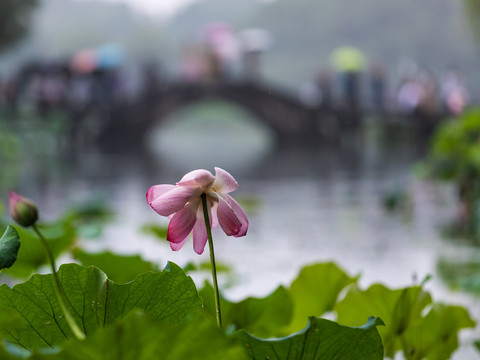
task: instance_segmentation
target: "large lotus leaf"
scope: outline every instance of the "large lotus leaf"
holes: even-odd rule
[[[392,290],[380,284],[375,284],[363,291],[355,287],[350,290],[342,301],[337,304],[336,309],[339,322],[348,325],[353,325],[359,322],[363,317],[373,315],[381,317],[385,321],[386,327],[379,329],[381,335],[384,343],[386,356],[393,357],[396,351],[402,349],[403,334],[412,326],[422,321],[422,310],[432,301],[430,295],[423,291],[421,287],[417,286],[401,289]]]
[[[376,327],[384,324],[380,318],[370,318],[367,324],[361,327],[347,327],[325,319],[311,317],[306,328],[296,334],[277,340],[263,340],[252,336],[241,330],[237,335],[244,345],[250,358],[256,360],[272,359],[285,360],[334,360],[382,360],[384,355],[382,341]]]
[[[82,265],[87,266],[93,265],[103,271],[109,279],[117,283],[125,283],[134,280],[137,276],[139,274],[149,271],[157,271],[158,267],[152,263],[144,260],[138,255],[121,255],[115,254],[109,251],[105,251],[100,253],[90,253],[77,248],[73,253],[74,258],[79,261]]]
[[[281,335],[281,329],[290,323],[293,307],[292,301],[287,291],[284,287],[280,286],[271,294],[264,298],[255,298],[251,297],[237,303],[230,302],[221,297],[222,324],[224,328],[231,330],[236,330],[241,329],[260,337],[271,337]],[[209,313],[215,316],[214,292],[212,286],[206,281],[204,288],[200,291],[200,295],[203,299],[204,307]]]
[[[16,357],[8,352],[6,349],[6,345],[4,342],[0,341],[0,359],[5,360],[18,360],[19,358],[20,357]]]
[[[138,276],[133,282],[119,285],[107,279],[106,274],[94,267],[84,267],[74,264],[67,264],[60,267],[58,275],[65,292],[68,305],[75,320],[88,336],[99,328],[113,323],[135,308],[143,309],[157,319],[162,319],[171,323],[182,321],[187,313],[201,304],[193,281],[175,264],[169,263],[163,272],[159,273],[148,272]],[[58,305],[54,291],[52,274],[48,275],[35,275],[25,283],[19,284],[11,288],[6,285],[0,286],[0,308],[5,307],[20,315],[22,319],[15,327],[3,327],[0,319],[0,334],[12,343],[28,349],[51,347],[62,343],[73,336]],[[0,317],[10,315],[2,313]]]
[[[24,246],[20,247],[17,260],[8,270],[4,270],[4,273],[18,278],[27,278],[36,270],[41,266],[48,264],[48,258],[44,247],[41,242],[33,231],[29,229],[17,228],[21,240]],[[74,228],[67,223],[59,222],[54,224],[42,225],[40,229],[47,240],[54,257],[57,257],[71,247],[75,240],[76,234]]]
[[[333,310],[340,292],[348,285],[358,280],[349,276],[334,263],[330,262],[329,263],[317,264],[304,267],[300,272],[298,276],[292,283],[289,291],[294,304],[294,315],[291,323],[285,333],[291,333],[304,328],[310,316],[320,316],[326,312]],[[365,319],[376,312],[373,312],[362,318]]]
[[[243,360],[248,358],[243,349],[236,339],[227,336],[217,328],[215,322],[198,313],[187,321],[180,324],[170,324],[163,321],[159,321],[138,311],[134,311],[127,315],[124,319],[96,332],[94,336],[88,338],[84,341],[71,340],[65,345],[59,354],[53,355],[35,355],[34,360],[151,360],[155,359],[168,360],[221,360],[226,359]]]
[[[9,225],[3,235],[0,239],[0,270],[11,267],[17,259],[17,255],[20,247],[20,239],[19,235],[17,231],[13,226]]]
[[[433,305],[428,313],[423,320],[418,325],[411,328],[406,334],[406,340],[409,346],[409,350],[412,355],[409,359],[416,360],[426,359],[431,360],[445,360],[450,359],[452,354],[458,346],[458,333],[461,329],[475,326],[475,322],[470,317],[466,309],[459,306],[451,306],[437,303]]]

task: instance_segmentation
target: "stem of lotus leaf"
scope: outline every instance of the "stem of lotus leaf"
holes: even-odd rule
[[[72,316],[66,305],[66,300],[65,295],[57,274],[56,270],[55,259],[47,241],[38,228],[35,223],[32,227],[34,231],[40,239],[46,250],[50,265],[52,270],[54,283],[54,287],[57,299],[67,322],[71,330],[75,337],[79,340],[84,340],[86,336],[84,332],[80,329]]]
[[[201,195],[202,200],[203,210],[204,215],[208,241],[209,247],[211,266],[212,270],[212,274],[214,289],[214,296],[215,300],[216,314],[217,324],[220,329],[222,328],[221,312],[220,305],[220,299],[217,278],[215,259],[214,251],[213,242],[207,204],[206,193]]]

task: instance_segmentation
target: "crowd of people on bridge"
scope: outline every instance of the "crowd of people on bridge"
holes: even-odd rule
[[[328,70],[321,70],[314,80],[306,82],[300,89],[299,98],[307,105],[313,107],[329,108],[333,107],[366,108],[377,114],[394,113],[405,116],[412,116],[430,114],[436,114],[456,116],[461,113],[470,102],[470,96],[461,72],[453,66],[448,67],[442,77],[438,78],[427,68],[409,70],[399,76],[398,84],[392,86],[388,79],[388,73],[383,65],[376,63],[370,67],[369,71],[348,71],[335,73]]]
[[[15,113],[20,105],[27,105],[35,111],[38,115],[43,116],[53,111],[66,111],[72,113],[81,113],[93,108],[108,107],[122,101],[123,93],[121,72],[117,69],[92,69],[92,71],[82,71],[63,61],[49,62],[34,61],[25,64],[16,71],[15,75],[4,79],[0,78],[0,106],[11,113]]]
[[[408,116],[431,114],[459,115],[471,100],[460,71],[452,66],[447,68],[442,78],[435,77],[426,67],[420,68],[411,62],[400,70],[396,78],[397,85],[392,85],[391,74],[381,62],[375,62],[367,68],[365,60],[360,57],[353,61],[356,49],[342,46],[343,56],[335,58],[336,69],[326,69],[319,71],[317,75],[300,87],[299,98],[307,107],[329,109],[346,108],[356,110],[366,109],[381,115],[393,113]],[[41,116],[57,110],[65,111],[75,118],[94,109],[107,110],[125,102],[132,94],[130,87],[131,82],[119,61],[101,62],[88,51],[82,51],[67,61],[34,61],[22,65],[12,77],[0,78],[0,107],[14,113],[20,104],[28,104]],[[213,81],[229,81],[223,72],[236,49],[229,45],[233,42],[231,29],[217,24],[209,28],[205,36],[209,55],[204,60],[211,65],[200,64],[198,59],[187,51],[179,67],[178,80],[190,82]],[[241,81],[259,81],[259,56],[269,43],[268,35],[255,28],[244,33],[246,67]],[[161,100],[155,95],[165,84],[156,64],[152,63],[142,68],[143,80],[133,97],[150,97],[154,101]]]
[[[367,108],[379,114],[392,113],[408,116],[437,114],[441,116],[460,114],[470,101],[470,97],[460,70],[453,66],[449,66],[442,76],[436,76],[427,66],[420,66],[410,59],[401,59],[395,74],[380,61],[371,61],[361,50],[351,46],[340,46],[331,52],[330,60],[331,68],[322,70],[311,80],[302,85],[299,92],[300,99],[306,106],[329,108],[347,108],[355,110],[363,108]],[[241,80],[246,81],[261,81],[260,56],[272,46],[273,38],[266,30],[252,28],[236,32],[229,25],[220,23],[207,25],[203,30],[203,42],[186,46],[182,55],[179,73],[179,78],[188,82],[221,81],[231,78],[229,71],[232,63],[241,58]]]

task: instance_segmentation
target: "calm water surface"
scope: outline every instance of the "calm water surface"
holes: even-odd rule
[[[150,156],[104,155],[92,149],[85,151],[59,175],[41,171],[38,162],[33,162],[24,170],[37,180],[37,194],[49,217],[54,217],[71,202],[95,196],[105,196],[117,214],[116,221],[106,227],[102,241],[85,241],[85,246],[93,250],[109,248],[122,253],[140,253],[146,258],[164,265],[167,260],[183,265],[190,261],[201,262],[208,260],[208,251],[202,256],[195,255],[190,241],[180,252],[172,252],[168,245],[139,232],[140,226],[151,221],[166,224],[167,220],[157,215],[146,205],[145,194],[149,186],[160,183],[175,183],[190,169],[223,167],[237,178],[241,186],[234,194],[239,200],[247,199],[259,204],[249,212],[250,228],[245,238],[226,237],[221,231],[213,231],[218,260],[232,265],[236,276],[222,276],[220,280],[226,296],[236,301],[249,295],[264,296],[281,284],[289,284],[303,265],[321,261],[334,261],[352,275],[361,274],[360,284],[365,287],[380,281],[391,287],[407,286],[420,281],[430,273],[434,277],[425,287],[432,292],[434,299],[468,305],[476,319],[480,319],[478,303],[473,297],[449,291],[436,274],[436,266],[439,259],[464,259],[479,251],[468,246],[455,244],[440,238],[438,225],[455,215],[455,194],[451,187],[418,180],[411,173],[411,166],[417,160],[420,146],[415,139],[407,137],[400,141],[381,141],[375,132],[367,133],[362,140],[351,138],[335,149],[320,145],[314,149],[278,149],[269,131],[239,110],[211,104],[190,109],[149,132]],[[406,210],[395,214],[387,213],[381,204],[384,193],[403,188],[412,199]],[[477,355],[465,344],[455,359],[472,359]],[[474,337],[471,331],[462,334],[466,344]],[[203,281],[199,275],[195,280]]]

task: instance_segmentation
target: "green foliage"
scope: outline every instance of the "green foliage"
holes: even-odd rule
[[[445,259],[440,259],[437,264],[437,271],[442,279],[442,280],[446,282],[451,289],[456,290],[460,290],[476,294],[480,294],[480,261],[473,259],[469,261],[461,262],[452,262]]]
[[[58,275],[74,318],[88,336],[98,329],[114,323],[134,309],[143,309],[156,319],[161,319],[169,323],[181,322],[189,312],[201,304],[192,280],[175,264],[169,263],[162,273],[151,272],[140,275],[131,283],[119,285],[108,279],[104,273],[93,267],[84,267],[74,264],[61,265]],[[60,345],[73,336],[63,316],[55,296],[52,275],[35,275],[26,282],[11,288],[5,285],[0,286],[0,307],[4,309],[1,316],[7,316],[7,320],[14,316],[18,319],[15,326],[0,326],[0,332],[4,338],[14,344],[27,349],[36,349]],[[0,324],[4,325],[5,319]]]
[[[222,319],[224,327],[230,331],[235,331],[241,329],[257,336],[266,338],[283,334],[282,329],[290,323],[292,316],[293,304],[288,292],[285,288],[280,286],[271,294],[264,298],[254,298],[250,297],[240,302],[236,303],[230,302],[223,298],[221,298]],[[203,300],[205,310],[206,309],[214,318],[215,314],[214,289],[207,281],[199,294]]]
[[[158,271],[158,267],[152,263],[144,260],[138,255],[121,255],[115,254],[109,251],[105,251],[100,253],[90,253],[78,248],[72,251],[72,253],[75,259],[85,266],[89,266],[93,265],[103,271],[109,279],[118,283],[125,283],[133,280],[140,274],[150,271]]]
[[[182,268],[185,272],[185,273],[197,271],[206,271],[211,272],[211,262],[208,260],[199,263],[189,262]],[[232,272],[232,268],[228,264],[217,261],[216,262],[216,269],[217,273],[223,273],[228,274]]]
[[[101,233],[104,223],[112,219],[113,214],[104,203],[97,200],[98,201],[90,202],[73,207],[60,218],[54,222],[40,224],[39,227],[46,238],[55,258],[72,249],[80,236],[87,237],[93,237],[97,236]],[[13,266],[2,272],[12,277],[23,279],[28,277],[41,266],[48,264],[48,259],[44,248],[37,236],[31,229],[18,228],[19,236],[25,245],[20,248],[17,260]],[[118,281],[122,281],[129,276],[132,281],[140,271],[134,274],[132,268],[127,276],[128,270],[122,270],[126,272],[124,278]],[[0,231],[5,230],[7,225],[0,218]],[[102,261],[101,265],[105,265],[107,254],[102,257],[96,259]],[[85,256],[82,258],[90,265],[98,265],[94,263],[90,263],[93,259],[87,260]],[[149,268],[146,270],[153,270],[153,268]]]
[[[222,318],[225,326],[235,330],[242,329],[256,336],[263,337],[284,336],[300,330],[305,327],[310,316],[319,316],[334,309],[339,293],[348,285],[358,280],[349,276],[335,264],[331,263],[309,265],[303,268],[288,290],[281,286],[268,296],[262,299],[254,298],[249,298],[237,303],[233,303],[221,298],[221,305],[223,314]],[[214,316],[215,312],[213,289],[207,281],[200,293],[206,309]]]
[[[167,235],[168,227],[164,226],[161,226],[157,224],[146,224],[141,227],[141,232],[145,234],[153,235],[156,238],[160,240],[166,241]]]
[[[423,358],[439,360],[449,358],[458,345],[457,335],[460,329],[467,327],[471,327],[475,325],[464,308],[434,304],[424,316],[427,306],[432,305],[431,296],[418,286],[394,290],[378,284],[374,284],[365,291],[358,288],[352,288],[343,300],[337,304],[336,309],[339,323],[350,325],[357,323],[368,314],[374,314],[385,321],[386,327],[379,330],[383,340],[386,356],[393,357],[397,351],[402,350],[407,358],[421,359]],[[442,352],[438,352],[433,344],[442,344]],[[441,327],[438,323],[440,318],[446,322]],[[423,341],[424,337],[429,339]],[[451,314],[452,318],[448,319]]]
[[[383,195],[381,200],[381,204],[384,210],[390,213],[395,214],[401,214],[404,219],[407,220],[411,217],[412,213],[413,203],[412,198],[407,189],[398,187],[386,191]]]
[[[21,246],[18,253],[18,258],[14,265],[2,272],[17,278],[26,278],[41,266],[48,263],[47,255],[42,244],[33,231],[30,229],[19,228],[18,232],[24,246]],[[73,245],[76,238],[75,230],[69,223],[61,222],[39,226],[42,232],[45,236],[54,255],[56,257],[63,253]]]
[[[463,181],[469,179],[478,179],[480,175],[480,109],[475,109],[467,112],[459,119],[453,119],[441,125],[434,134],[432,144],[427,162],[430,166],[430,171],[432,176],[437,179],[451,181]]]
[[[5,360],[16,360],[23,357],[18,356],[17,358],[6,350],[6,345],[4,342],[0,342],[0,359]]]
[[[387,326],[380,330],[384,342],[385,350],[385,354],[392,357],[396,351],[402,349],[400,342],[400,337],[404,334],[410,323],[411,323],[421,316],[421,312],[425,306],[431,302],[430,296],[424,292],[420,287],[415,287],[396,290],[392,290],[380,284],[376,284],[364,291],[357,288],[352,288],[341,302],[336,307],[339,322],[344,324],[351,325],[357,323],[373,312],[384,320]]]
[[[416,360],[426,359],[431,360],[438,360],[449,359],[458,345],[458,331],[464,328],[476,326],[466,310],[458,306],[451,306],[437,303],[433,305],[427,314],[417,326],[413,326],[410,331],[406,332],[406,342],[413,353],[410,358]]]
[[[77,205],[73,207],[68,211],[64,217],[68,221],[73,222],[77,224],[81,224],[93,221],[104,223],[110,221],[114,216],[114,214],[106,204],[104,200],[100,198],[96,198],[91,200]]]
[[[2,9],[0,13],[0,52],[5,47],[12,44],[19,39],[26,33],[29,23],[28,19],[29,15],[37,4],[37,0],[24,0],[20,1],[16,0],[2,0]]]
[[[459,220],[459,229],[468,236],[475,239],[480,236],[480,116],[480,109],[472,109],[457,119],[453,119],[441,125],[434,134],[431,148],[423,165],[425,173],[434,179],[453,182],[457,186],[459,199],[463,209]]]
[[[429,293],[423,290],[422,286],[416,286],[400,289],[392,289],[380,284],[375,284],[364,291],[354,284],[358,280],[347,275],[333,263],[309,265],[303,268],[288,290],[281,287],[263,299],[249,298],[237,303],[221,299],[222,315],[225,328],[231,331],[241,329],[245,334],[239,336],[253,359],[275,358],[271,352],[276,351],[279,359],[291,359],[284,352],[297,346],[289,343],[291,336],[277,343],[254,338],[253,336],[268,338],[289,335],[292,329],[312,316],[331,311],[337,314],[338,323],[346,326],[356,326],[372,315],[382,319],[387,326],[377,329],[385,347],[385,356],[394,357],[397,352],[402,351],[410,359],[420,359],[425,358],[435,360],[448,359],[458,346],[458,331],[475,325],[465,308],[434,303]],[[213,291],[212,286],[206,283],[200,293],[206,309],[214,319],[215,314]],[[338,302],[339,294],[346,289],[348,290],[344,298]],[[431,344],[439,344],[438,348]]]
[[[278,340],[262,340],[254,337],[242,331],[237,335],[244,345],[250,358],[255,360],[272,359],[290,360],[303,359],[313,360],[328,359],[348,360],[352,359],[363,360],[383,360],[383,350],[382,341],[376,327],[383,324],[382,320],[372,317],[365,326],[355,328],[343,326],[328,320],[311,317],[308,326],[297,334]]]
[[[75,206],[68,210],[65,215],[61,220],[62,221],[70,223],[79,235],[86,238],[97,238],[102,234],[103,226],[106,223],[110,221],[114,218],[114,214],[106,204],[106,202],[101,198],[97,198]]]
[[[81,343],[74,339],[61,313],[54,294],[51,275],[35,275],[28,281],[10,288],[6,285],[0,286],[0,336],[12,344],[4,348],[0,345],[0,357],[7,359],[20,358],[13,353],[25,348],[44,353],[32,355],[31,359],[118,359],[121,352],[123,359],[150,359],[162,354],[162,359],[200,359],[221,358],[243,359],[246,355],[253,359],[382,359],[384,355],[392,357],[400,350],[410,359],[440,360],[449,358],[458,345],[458,330],[475,325],[467,311],[460,307],[433,303],[430,295],[419,286],[392,290],[378,283],[363,291],[355,285],[357,279],[349,276],[332,263],[305,266],[288,290],[282,286],[264,298],[248,298],[237,303],[221,299],[224,326],[227,334],[237,331],[233,339],[221,333],[214,324],[213,288],[207,283],[200,293],[206,312],[200,310],[200,301],[193,282],[178,266],[170,263],[162,273],[148,272],[140,275],[132,282],[122,285],[116,284],[98,269],[71,264],[60,266],[59,275],[74,318],[87,334],[87,340]],[[281,335],[298,324],[302,315],[310,319],[306,328],[290,336],[273,340],[260,340]],[[311,316],[333,310],[340,324]],[[79,253],[95,263],[101,263],[105,254]],[[117,266],[124,269],[130,261],[137,262],[137,257],[120,259]],[[106,263],[113,266],[114,254],[108,254]],[[345,289],[349,289],[344,298],[338,302],[338,295]],[[49,345],[53,346],[53,354],[44,354]],[[365,326],[358,328],[371,315],[375,315]]]
[[[356,287],[357,278],[350,276],[333,263],[317,264],[304,267],[288,289],[281,286],[265,298],[248,298],[236,303],[221,299],[224,328],[227,334],[237,333],[233,338],[219,331],[214,324],[213,288],[207,283],[200,292],[204,310],[200,309],[201,300],[191,279],[176,264],[170,264],[160,273],[150,272],[157,267],[139,256],[122,256],[110,252],[90,253],[75,247],[73,254],[83,265],[96,265],[102,269],[71,264],[61,266],[58,275],[66,296],[68,307],[74,318],[87,335],[85,343],[75,340],[64,318],[54,292],[52,275],[34,275],[27,281],[11,288],[6,285],[0,287],[0,353],[1,359],[118,359],[120,355],[124,359],[150,359],[162,354],[162,359],[196,359],[223,358],[242,359],[249,356],[253,359],[298,359],[301,351],[304,359],[382,359],[384,353],[382,341],[385,345],[385,355],[392,356],[401,350],[412,359],[446,360],[458,346],[458,330],[475,325],[464,308],[432,303],[431,297],[419,286],[395,290],[377,284],[364,291]],[[86,207],[70,212],[54,224],[42,225],[42,230],[56,256],[69,249],[75,244],[80,228],[96,222],[100,225],[111,217],[100,207]],[[22,243],[17,262],[3,273],[25,277],[47,261],[40,242],[30,230],[18,229]],[[327,312],[337,313],[339,324],[315,317]],[[209,270],[209,264],[187,265],[189,271]],[[285,336],[301,329],[310,318],[308,326],[294,335],[274,340],[259,339]],[[371,316],[379,317],[361,328],[349,327],[361,324]],[[146,230],[160,235],[163,229],[155,226]],[[380,318],[386,321],[386,327],[375,328],[381,324]],[[341,292],[347,295],[338,303]]]
[[[167,237],[168,227],[163,225],[160,225],[156,223],[148,223],[141,226],[140,231],[144,234],[151,235],[156,239],[166,244],[169,244],[166,240]],[[186,273],[200,271],[206,271],[211,272],[211,262],[208,260],[198,263],[190,262],[185,265],[183,269]],[[231,267],[227,264],[217,261],[216,266],[217,273],[222,273],[230,274],[232,271]]]
[[[304,327],[309,316],[320,316],[326,312],[334,310],[338,295],[349,284],[355,283],[357,279],[349,276],[335,264],[331,263],[310,265],[303,268],[291,285],[289,292],[294,304],[294,315],[287,332],[289,333],[300,330]],[[374,312],[365,317],[361,323],[367,318],[375,313]]]
[[[17,231],[13,226],[9,225],[3,235],[0,239],[0,270],[11,267],[17,259],[17,255],[21,244],[19,235]]]
[[[116,322],[110,326],[96,332],[94,337],[90,337],[85,341],[69,341],[59,353],[54,355],[37,355],[33,359],[63,360],[67,359],[72,360],[150,360],[154,359],[171,360],[206,360],[229,359],[242,360],[247,358],[241,346],[233,339],[222,333],[211,320],[199,314],[179,324],[171,324],[164,321],[159,321],[144,313],[137,311],[133,311],[120,321]]]

